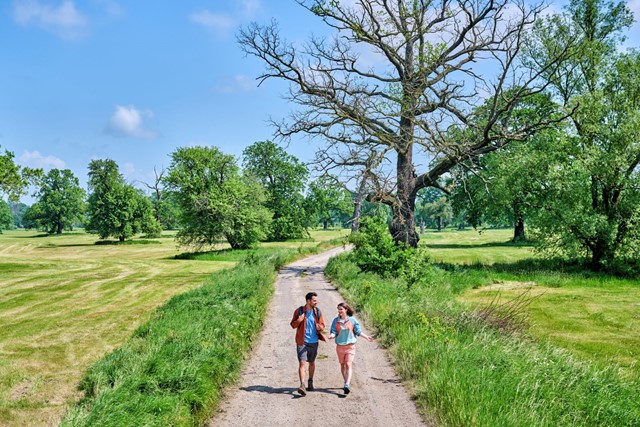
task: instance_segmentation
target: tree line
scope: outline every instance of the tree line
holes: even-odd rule
[[[514,227],[513,241],[533,239],[541,251],[584,262],[594,270],[610,270],[623,266],[640,271],[640,85],[640,51],[621,48],[634,16],[624,1],[572,0],[558,13],[543,15],[543,5],[506,0],[494,1],[443,0],[438,2],[373,0],[346,2],[310,0],[296,2],[335,32],[333,37],[313,37],[302,46],[287,42],[275,20],[266,25],[252,24],[240,31],[237,38],[243,51],[264,61],[265,69],[257,80],[280,79],[291,84],[287,97],[300,108],[285,121],[273,121],[276,137],[286,140],[301,133],[323,142],[314,162],[324,177],[310,184],[307,197],[301,195],[304,168],[274,145],[257,144],[247,149],[242,167],[218,150],[202,147],[179,149],[172,156],[172,167],[158,179],[169,191],[151,200],[157,222],[173,205],[181,243],[198,246],[222,237],[235,247],[245,241],[299,237],[307,224],[309,205],[314,207],[314,218],[325,223],[339,210],[321,208],[327,200],[352,208],[351,223],[356,230],[361,207],[373,207],[388,218],[389,232],[398,246],[417,247],[423,226],[508,224]],[[278,158],[289,165],[282,176],[273,175],[274,166],[263,159]]]
[[[263,240],[277,241],[306,238],[309,228],[321,224],[324,228],[349,223],[353,211],[352,194],[334,181],[322,177],[308,184],[310,173],[307,166],[271,141],[259,141],[245,149],[241,166],[235,157],[224,153],[217,147],[196,147],[178,148],[171,155],[171,167],[156,174],[156,182],[144,184],[152,190],[150,195],[128,183],[120,173],[117,163],[110,159],[92,160],[88,166],[88,192],[81,188],[77,177],[69,170],[52,169],[48,172],[19,168],[12,160],[13,154],[5,151],[5,159],[13,164],[12,181],[1,187],[16,200],[30,183],[36,187],[34,204],[23,209],[21,221],[23,226],[58,234],[82,225],[88,233],[97,234],[100,239],[114,238],[124,241],[138,234],[157,236],[165,229],[177,229],[177,240],[181,245],[197,249],[225,240],[234,248],[248,248]],[[0,204],[0,229],[9,227],[13,220],[7,203]]]

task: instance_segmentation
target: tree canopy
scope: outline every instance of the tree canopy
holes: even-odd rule
[[[309,172],[307,167],[296,158],[271,141],[259,141],[246,148],[243,152],[243,165],[244,173],[255,178],[265,190],[268,197],[265,203],[266,207],[273,212],[273,220],[269,228],[268,240],[280,241],[290,239],[297,239],[306,236],[305,221],[304,198],[303,193]]]
[[[139,233],[145,233],[154,235],[159,232],[159,225],[154,217],[151,203],[141,192],[125,182],[115,161],[108,159],[91,161],[89,165],[89,190],[86,232],[98,234],[101,239],[113,236],[123,241]]]
[[[217,147],[187,147],[178,149],[172,153],[172,161],[165,179],[168,189],[173,191],[180,209],[179,222],[181,227],[176,238],[180,244],[200,249],[204,246],[217,244],[222,239],[226,239],[233,249],[248,248],[265,238],[272,213],[262,205],[267,200],[264,191],[257,181],[242,176],[233,156],[222,153]]]
[[[38,228],[43,229],[49,233],[61,234],[65,230],[70,230],[77,223],[82,222],[84,218],[86,193],[80,186],[78,178],[68,169],[51,169],[42,179],[36,193],[37,201],[26,211],[24,219]]]

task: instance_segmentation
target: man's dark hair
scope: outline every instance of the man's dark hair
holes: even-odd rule
[[[312,299],[312,297],[316,296],[317,298],[317,293],[313,292],[308,292],[310,293],[307,293],[305,297],[306,301],[308,301]]]

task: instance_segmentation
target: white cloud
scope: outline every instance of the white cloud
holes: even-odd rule
[[[88,29],[88,18],[77,10],[73,0],[66,0],[57,6],[42,3],[38,0],[18,0],[14,2],[14,17],[15,21],[22,25],[26,26],[33,25],[44,29],[64,38],[74,38],[84,35]]]
[[[236,75],[230,78],[225,78],[220,84],[216,86],[215,91],[221,93],[228,93],[247,92],[252,91],[257,89],[257,81],[253,78],[249,77],[245,75]]]
[[[65,169],[65,162],[58,158],[54,156],[44,156],[38,151],[25,151],[19,158],[21,164],[29,167],[36,168],[41,168],[45,170],[56,169]]]
[[[104,131],[106,133],[118,137],[133,137],[149,139],[158,136],[155,132],[144,127],[143,122],[143,118],[154,118],[153,111],[141,111],[132,106],[123,107],[117,104],[115,112],[112,115]]]
[[[239,0],[239,5],[241,9],[241,13],[246,16],[250,18],[256,15],[256,13],[260,10],[262,6],[261,4],[261,0]]]
[[[113,16],[121,16],[125,14],[125,10],[119,3],[114,0],[94,0],[96,4],[100,5],[104,8],[108,15]]]
[[[215,14],[206,10],[193,13],[188,18],[195,23],[203,26],[209,30],[215,32],[217,35],[222,36],[229,34],[238,25],[235,19],[228,15],[220,14]]]

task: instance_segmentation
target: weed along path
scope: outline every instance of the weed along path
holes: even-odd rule
[[[318,307],[322,310],[328,329],[337,312],[336,307],[342,300],[340,294],[324,277],[323,270],[329,258],[343,250],[339,248],[300,260],[287,266],[280,271],[275,286],[275,294],[267,313],[264,327],[256,341],[252,354],[246,363],[238,383],[227,391],[227,397],[207,425],[213,427],[280,426],[310,424],[324,427],[341,426],[375,426],[392,427],[425,425],[389,362],[386,353],[376,342],[358,341],[350,394],[345,397],[342,392],[343,383],[333,341],[320,342],[314,378],[315,391],[309,391],[304,398],[297,393],[298,379],[294,336],[295,332],[289,325],[294,310],[305,303],[304,296],[311,291],[318,293]],[[355,317],[363,323],[357,312]],[[364,333],[369,333],[363,324]]]

